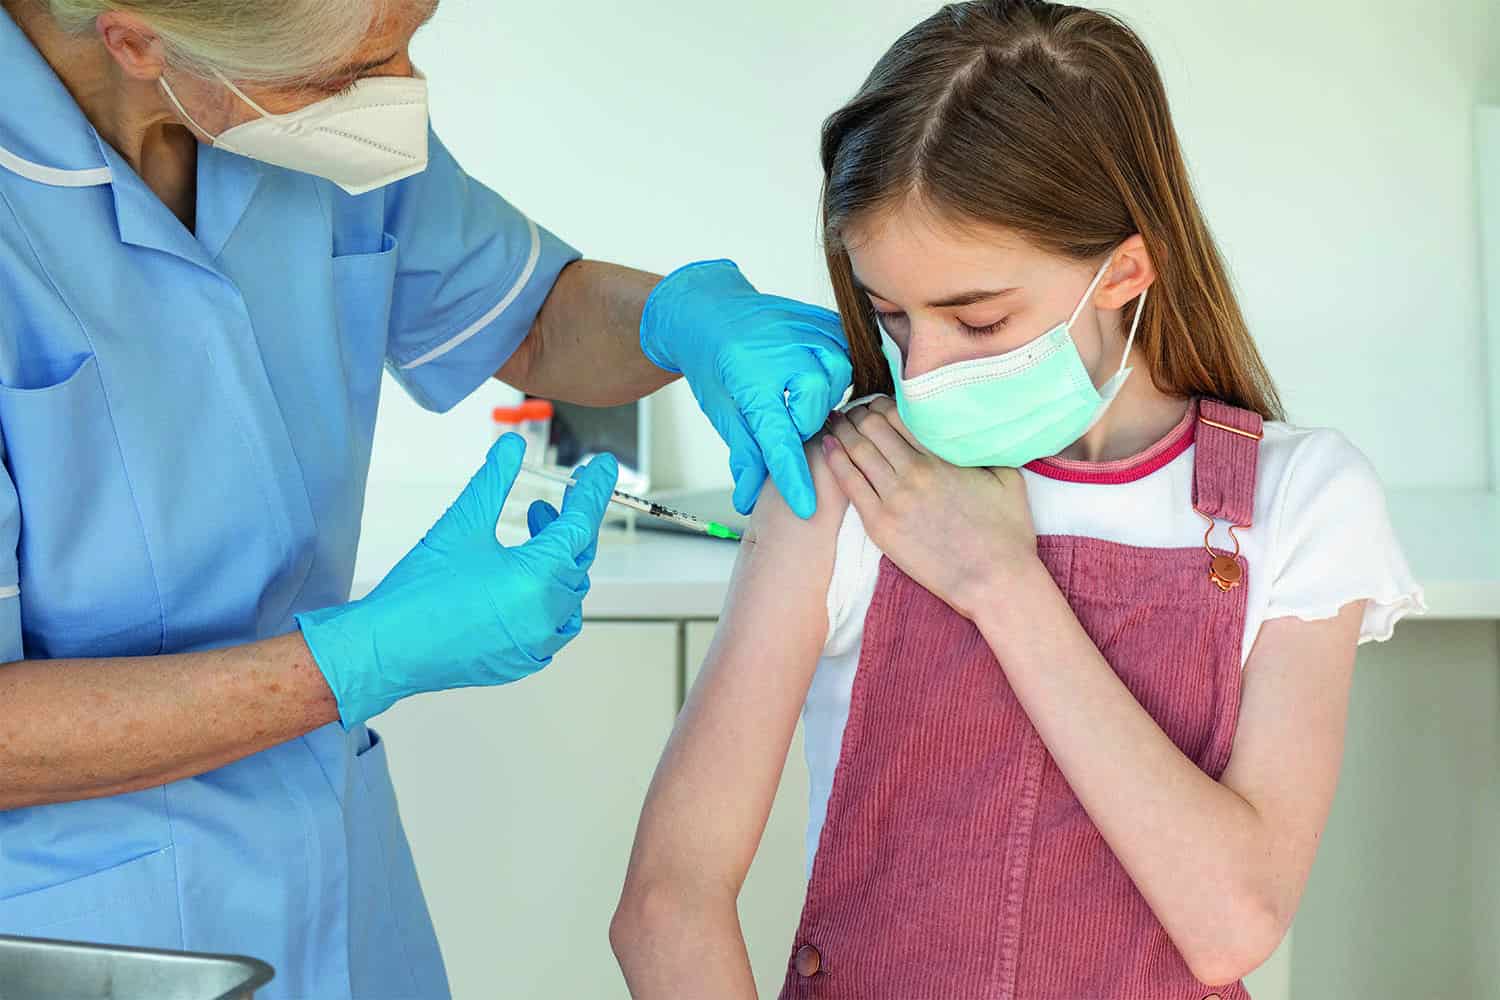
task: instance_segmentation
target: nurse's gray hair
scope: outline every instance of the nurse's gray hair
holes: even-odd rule
[[[41,0],[61,27],[76,33],[89,32],[98,16],[111,11],[134,14],[149,23],[165,44],[170,65],[204,77],[214,70],[233,80],[270,84],[310,80],[348,56],[366,36],[385,0]]]

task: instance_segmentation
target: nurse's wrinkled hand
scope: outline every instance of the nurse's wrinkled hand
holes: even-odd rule
[[[961,468],[943,461],[921,447],[902,422],[892,400],[883,397],[832,418],[823,447],[836,482],[858,512],[869,537],[901,570],[971,620],[985,601],[995,600],[1007,582],[1025,577],[1015,571],[1024,563],[1037,560],[1036,540],[1023,478],[1017,470],[1001,468]]]
[[[495,524],[520,468],[525,448],[523,440],[512,433],[499,440],[465,490],[422,540],[367,597],[351,603],[296,617],[303,635],[338,702],[341,720],[346,727],[362,722],[410,695],[459,687],[504,684],[536,673],[581,630],[583,600],[589,589],[589,571],[597,550],[598,532],[619,473],[613,456],[598,456],[574,474],[577,484],[566,492],[560,513],[540,501],[527,513],[533,538],[521,546],[503,546],[495,537]]]
[[[852,383],[848,343],[836,313],[812,305],[759,293],[729,260],[690,264],[665,278],[650,296],[641,322],[641,346],[647,357],[659,367],[684,375],[699,404],[729,448],[736,509],[749,514],[769,474],[792,510],[805,519],[815,511],[816,496],[802,444],[819,430]]]

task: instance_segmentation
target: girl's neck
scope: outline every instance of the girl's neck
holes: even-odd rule
[[[1099,424],[1057,457],[1072,461],[1107,462],[1128,458],[1146,450],[1173,430],[1181,421],[1192,402],[1189,398],[1167,395],[1156,388],[1145,365],[1137,364],[1135,371],[1126,381]]]

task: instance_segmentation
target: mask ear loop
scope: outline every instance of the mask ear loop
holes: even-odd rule
[[[217,70],[213,70],[213,76],[237,97],[264,118],[277,117],[265,110]]]
[[[1138,305],[1125,346],[1118,374],[1125,371],[1143,315],[1149,289],[1148,288],[1139,295]]]
[[[1113,258],[1105,261],[1074,310],[1067,324],[1069,331],[1076,322],[1086,306],[1090,302],[1095,291],[1107,273]]]
[[[158,79],[159,84],[180,115],[200,134],[209,138],[210,142],[216,142],[217,138],[203,128],[196,121],[186,110],[163,73]]]
[[[160,85],[176,109],[196,131],[207,137],[216,144],[218,139],[197,123],[186,110],[163,73],[158,79]],[[237,97],[263,118],[276,117],[266,111],[217,70],[212,70],[213,77]]]
[[[1138,301],[1138,307],[1134,316],[1117,375],[1125,370],[1143,314],[1149,287],[1140,294]],[[1074,311],[1068,322],[1068,330],[1072,327],[1086,306],[1091,301],[1093,294],[1107,273],[1113,258],[1105,262]]]

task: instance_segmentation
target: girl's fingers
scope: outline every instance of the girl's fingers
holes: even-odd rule
[[[866,405],[874,412],[880,414],[899,436],[916,452],[923,455],[931,454],[917,440],[901,419],[898,410],[897,404],[890,398],[882,396],[875,399]]]
[[[899,478],[896,470],[873,440],[867,437],[846,416],[837,416],[830,423],[831,436],[836,437],[846,455],[877,494],[884,496],[897,486]]]
[[[921,454],[930,454],[916,439],[901,419],[895,401],[884,395],[876,398],[866,405],[871,410],[882,415],[898,434],[916,451]]]
[[[830,434],[823,437],[822,445],[829,467],[840,489],[855,507],[862,519],[868,520],[879,505],[879,496],[853,462],[844,447],[837,438]]]
[[[867,408],[862,406],[850,411],[848,419],[860,433],[873,442],[896,473],[904,475],[919,454],[895,424],[900,422],[893,409],[887,414],[871,406]]]

